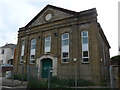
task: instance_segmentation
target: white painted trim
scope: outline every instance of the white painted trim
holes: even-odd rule
[[[70,38],[69,33],[63,33],[61,36],[61,63],[70,63],[68,62],[70,61],[64,62],[63,61],[62,59],[69,59],[70,47],[70,41],[69,43],[70,40]],[[64,53],[63,48],[67,46],[68,48],[68,57],[64,58],[63,57],[63,51]],[[62,41],[65,40],[67,40],[68,38],[69,42],[68,40],[68,45],[62,45]],[[69,37],[64,39],[63,36],[64,35],[67,34],[68,36]],[[66,49],[66,51],[67,51],[67,50]]]
[[[81,37],[82,49],[82,63],[89,63],[89,38],[88,31],[87,30],[83,30],[81,33]],[[87,46],[88,50],[88,57],[83,57],[83,45],[86,45],[84,44],[83,43],[83,37],[88,37],[88,43],[87,44],[88,48]],[[87,32],[87,36],[83,36],[83,33],[84,31]],[[87,62],[83,61],[83,58],[88,58],[88,61]]]
[[[42,60],[46,58],[48,58],[52,59],[53,72],[52,74],[53,76],[57,75],[57,58],[50,55],[45,55],[41,56],[41,57],[36,59],[36,63],[38,67],[38,73],[39,71],[38,76],[39,77],[41,77],[41,72],[42,74],[41,69],[41,64],[42,66],[41,61]]]
[[[44,39],[44,52],[46,53],[51,51],[51,36],[46,36]],[[46,42],[50,42],[50,46],[47,47],[45,46]],[[50,38],[50,40],[45,40],[48,38]]]

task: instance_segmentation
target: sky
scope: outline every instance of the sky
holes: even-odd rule
[[[120,0],[0,0],[0,46],[2,46],[6,44],[7,43],[12,43],[17,44],[17,42],[18,32],[19,28],[23,27],[33,19],[45,6],[49,4],[52,5],[70,10],[78,12],[90,9],[92,8],[96,8],[97,9],[98,17],[98,21],[100,24],[110,45],[111,46],[110,53],[110,57],[114,56],[118,54],[118,1]]]

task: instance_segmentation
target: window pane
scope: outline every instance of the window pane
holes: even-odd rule
[[[45,38],[44,51],[46,52],[50,52],[51,44],[51,37],[49,36]]]
[[[69,40],[67,38],[66,40],[62,40],[62,45],[69,45]]]
[[[68,57],[68,52],[63,52],[63,58],[64,58]]]
[[[30,63],[35,63],[35,60],[31,60]]]
[[[22,46],[25,45],[25,41],[23,41],[22,44]]]
[[[35,55],[35,49],[31,49],[30,54],[31,55]]]
[[[31,55],[31,59],[35,59],[35,55]]]
[[[68,62],[69,59],[67,57],[66,59],[62,59],[62,62]]]
[[[64,34],[62,36],[63,39],[69,38],[68,35],[68,33]]]
[[[24,50],[21,51],[21,56],[24,56]]]
[[[50,41],[51,39],[51,37],[49,36],[45,38],[45,41]]]
[[[83,31],[82,34],[82,36],[87,36],[87,31]]]
[[[69,45],[65,45],[63,46],[62,47],[62,52],[69,52]]]
[[[45,38],[45,47],[44,45],[45,49],[44,48],[45,52],[50,52],[51,42],[51,37],[49,36]]]
[[[46,41],[45,43],[45,47],[50,47],[50,41]]]
[[[23,60],[21,60],[20,62],[22,65],[23,61]]]
[[[4,49],[2,49],[1,52],[1,54],[4,54]]]
[[[88,44],[82,44],[82,51],[88,51]]]
[[[88,58],[83,58],[84,63],[85,62],[88,62]]]
[[[83,57],[88,57],[88,51],[83,51]]]
[[[24,54],[25,42],[24,40],[22,43],[21,54],[22,57]]]
[[[36,43],[36,39],[32,39],[34,40],[31,40],[31,44]]]
[[[32,39],[34,40],[31,40],[31,49],[36,49],[36,39]]]
[[[85,43],[88,43],[88,37],[84,37],[82,38],[83,44]]]
[[[36,49],[36,44],[32,44],[34,45],[31,45],[31,49]]]
[[[50,47],[45,47],[45,52],[50,52]]]
[[[24,59],[24,55],[23,57],[22,55],[20,59],[23,60]]]

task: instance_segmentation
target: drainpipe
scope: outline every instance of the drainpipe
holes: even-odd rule
[[[111,65],[110,67],[109,65],[110,75],[110,86],[111,88],[115,88],[115,85],[113,73],[113,65]]]

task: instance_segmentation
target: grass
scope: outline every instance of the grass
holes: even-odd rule
[[[27,75],[15,74],[13,76],[14,79],[21,80],[23,79],[23,81],[27,81]]]
[[[66,88],[75,87],[75,80],[73,79],[61,79],[57,77],[52,77],[50,81],[50,88]],[[28,87],[33,88],[47,88],[48,86],[48,82],[46,81],[42,81],[35,79],[31,79],[29,83],[28,82]],[[78,83],[77,84],[78,87],[85,86],[91,86],[96,85],[92,82],[87,80],[81,79],[77,80]]]

